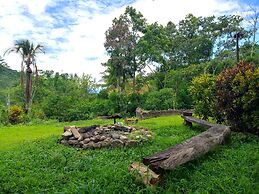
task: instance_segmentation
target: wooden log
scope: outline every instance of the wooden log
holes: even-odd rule
[[[226,126],[220,125],[213,125],[211,128],[204,132],[196,136],[189,139],[184,142],[166,150],[162,152],[155,154],[152,156],[144,158],[142,162],[156,172],[163,170],[171,170],[182,164],[195,159],[200,156],[205,154],[214,148],[218,145],[224,143],[226,139],[230,134],[230,128]]]
[[[203,120],[190,116],[185,116],[184,115],[180,116],[184,119],[184,124],[190,126],[191,124],[189,123],[195,123],[203,127],[208,128],[215,126],[216,124],[211,123],[207,121]]]
[[[192,122],[187,121],[189,120],[184,120],[184,123],[183,124],[189,127],[192,127]]]
[[[161,180],[161,176],[157,174],[150,169],[148,167],[141,163],[139,163],[135,162],[137,163],[132,163],[129,168],[129,170],[137,179],[141,181],[147,186],[154,186],[158,184]]]
[[[192,116],[193,112],[189,111],[183,111],[182,114],[184,116]]]

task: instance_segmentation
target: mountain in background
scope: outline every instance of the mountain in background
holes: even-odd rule
[[[11,69],[5,66],[0,64],[0,104],[1,104],[6,102],[7,94],[7,90],[18,84],[19,84],[19,80],[20,74],[18,71],[14,70]]]
[[[10,69],[9,68],[2,65],[0,65],[0,90],[6,89],[14,86],[18,84],[19,82],[19,78],[20,76],[18,71]]]

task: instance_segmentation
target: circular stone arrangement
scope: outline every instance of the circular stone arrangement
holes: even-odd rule
[[[113,147],[134,146],[139,142],[151,140],[153,136],[151,132],[147,129],[141,127],[139,128],[134,127],[130,126],[112,125],[107,125],[103,126],[97,125],[85,127],[67,126],[64,127],[64,132],[60,141],[60,143],[66,145],[84,149],[91,148]]]

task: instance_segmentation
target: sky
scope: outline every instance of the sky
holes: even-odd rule
[[[28,39],[34,43],[43,45],[46,49],[46,53],[37,55],[37,65],[40,70],[52,70],[62,73],[91,74],[94,79],[100,80],[104,69],[100,64],[107,61],[108,57],[104,48],[105,32],[112,24],[112,20],[117,17],[125,11],[126,6],[132,6],[142,13],[149,23],[157,22],[161,24],[165,25],[170,21],[177,23],[189,13],[199,16],[219,15],[228,14],[239,14],[245,16],[249,13],[249,6],[259,7],[259,0],[109,0],[11,0],[0,0],[0,54],[5,60],[11,69],[20,70],[21,57],[15,53],[3,56],[6,50],[14,45],[15,41],[23,39]]]

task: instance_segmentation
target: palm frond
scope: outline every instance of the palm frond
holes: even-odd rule
[[[43,45],[38,44],[34,49],[35,53],[45,53],[45,50]]]

